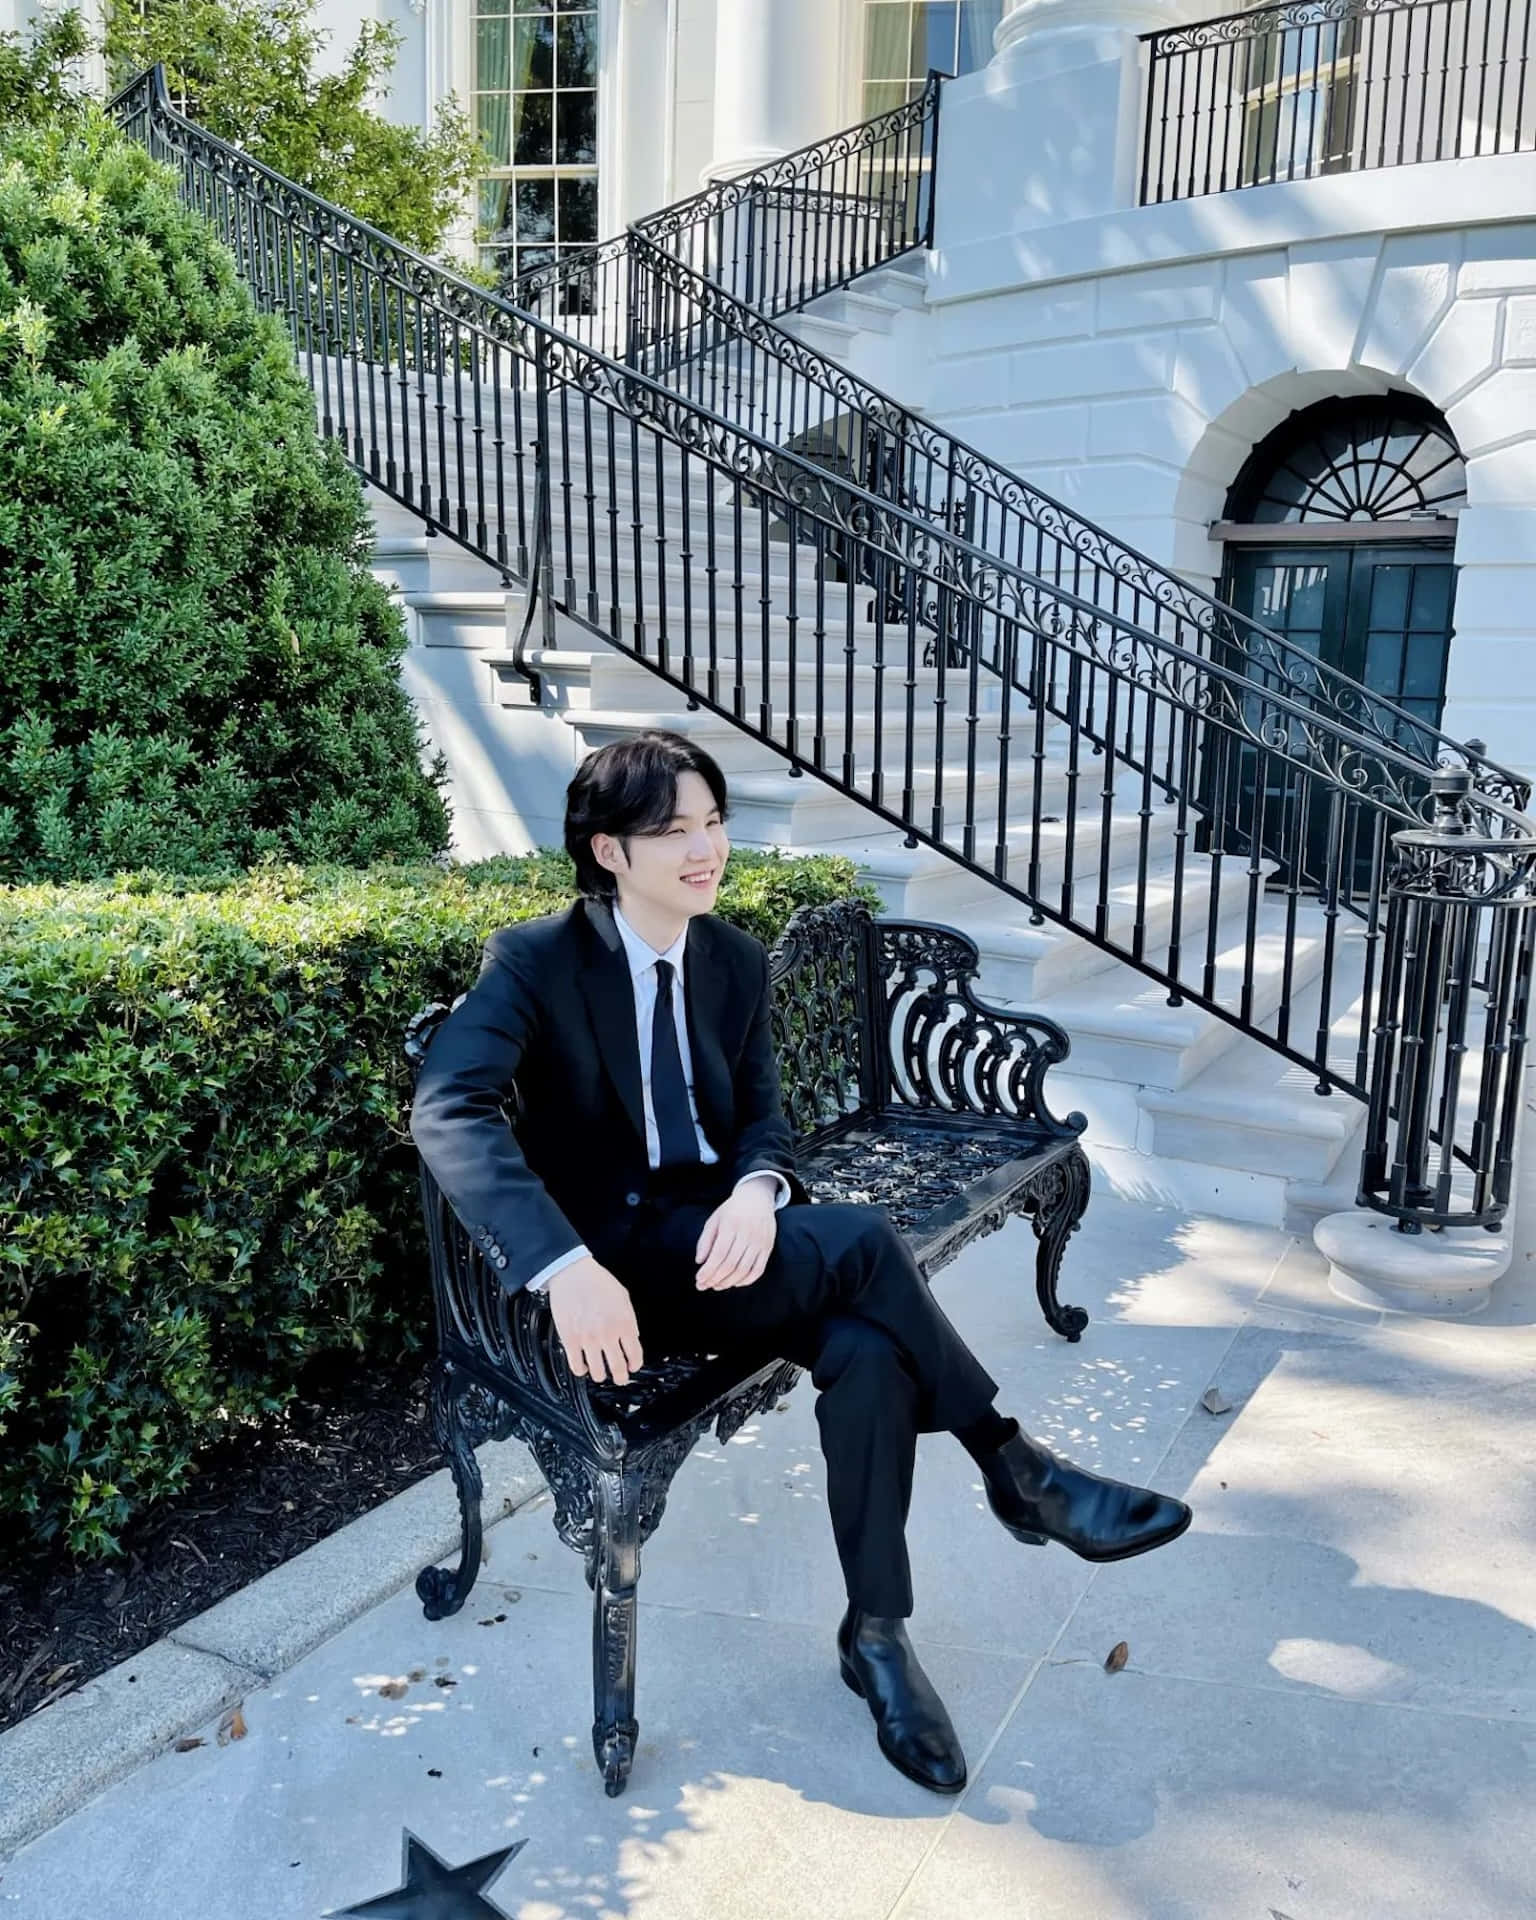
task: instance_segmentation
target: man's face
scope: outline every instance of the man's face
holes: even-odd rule
[[[706,780],[689,770],[678,777],[675,813],[671,825],[656,834],[628,836],[628,863],[618,841],[606,835],[593,836],[594,854],[617,875],[621,908],[641,907],[665,919],[689,918],[712,911],[731,844]]]

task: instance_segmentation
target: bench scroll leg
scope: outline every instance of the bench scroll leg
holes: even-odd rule
[[[466,1409],[466,1399],[474,1394],[495,1407],[494,1401],[440,1357],[433,1365],[430,1393],[431,1424],[436,1440],[448,1458],[458,1498],[461,1522],[461,1555],[457,1569],[428,1566],[417,1576],[416,1591],[428,1620],[441,1619],[461,1609],[480,1571],[482,1552],[481,1502],[484,1485],[474,1450],[477,1439],[488,1437],[479,1427],[490,1425],[496,1437],[505,1437],[503,1421],[472,1420]]]
[[[594,1753],[609,1798],[623,1794],[632,1767],[638,1730],[634,1714],[636,1674],[636,1602],[640,1563],[640,1511],[634,1472],[602,1466],[593,1469],[595,1500],[593,1595]]]
[[[1059,1270],[1066,1243],[1081,1222],[1091,1191],[1091,1169],[1082,1148],[1074,1148],[1047,1171],[1040,1190],[1027,1201],[1037,1239],[1036,1285],[1040,1306],[1047,1323],[1070,1342],[1078,1342],[1090,1318],[1082,1307],[1061,1304],[1057,1296]]]

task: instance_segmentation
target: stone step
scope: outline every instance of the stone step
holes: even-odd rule
[[[1240,1032],[1234,1025],[1188,1000],[1170,1008],[1167,988],[1122,963],[1085,983],[1042,998],[1037,1009],[1060,1021],[1073,1037],[1072,1077],[1113,1081],[1136,1088],[1182,1088],[1237,1041]],[[1287,981],[1283,906],[1261,906],[1254,948],[1251,1021],[1271,1029]],[[1311,926],[1299,922],[1290,974],[1290,991],[1293,996],[1321,971],[1327,936],[1319,913]],[[1238,937],[1217,954],[1215,996],[1219,1003],[1237,1010],[1246,951],[1246,937]],[[1195,963],[1186,949],[1186,975]]]
[[[584,646],[529,647],[527,665],[554,675],[586,706],[644,708],[654,704],[656,687],[687,676],[688,658],[677,635],[667,649],[668,676],[661,676],[658,668],[583,635]],[[816,718],[817,667],[813,651],[799,650],[792,676],[786,651],[771,652],[766,680],[759,651],[748,645],[741,660],[742,715],[756,724],[756,706],[765,694],[781,719],[787,719],[791,682],[796,690],[796,716],[804,728]],[[423,643],[463,646],[477,652],[499,673],[513,668],[506,625],[497,626],[498,609],[445,606],[435,600],[426,615],[440,628],[439,637]],[[977,759],[995,753],[1002,687],[993,680],[978,685]],[[846,711],[846,679],[841,648],[827,651],[822,683],[824,724],[837,724]],[[886,736],[894,753],[904,740],[908,676],[887,673],[881,710],[886,716]],[[938,670],[918,667],[912,679],[913,725],[937,712]],[[946,721],[949,758],[963,758],[971,720],[951,686]],[[734,646],[722,629],[719,648],[719,704],[730,706],[734,699],[736,664]],[[692,658],[692,681],[671,689],[685,699],[689,683],[709,694],[707,636],[700,634]],[[855,704],[872,705],[875,679],[855,661]],[[1028,754],[1015,748],[1016,779],[1028,778]],[[660,651],[650,642],[646,659],[659,662]],[[452,622],[457,639],[443,638]]]
[[[1032,926],[1027,905],[1000,897],[989,887],[964,920],[965,928],[982,950],[988,994],[1002,1005],[1031,1008],[1051,994],[1122,963],[1115,954],[1053,920]],[[1181,902],[1181,939],[1204,942],[1213,898],[1210,862],[1202,856],[1186,855],[1181,885],[1176,885],[1177,868],[1172,857],[1149,862],[1144,880],[1134,866],[1122,870],[1118,858],[1105,891],[1104,937],[1123,953],[1132,951],[1140,901],[1143,951],[1151,960],[1166,961],[1176,899]],[[1096,925],[1097,884],[1086,912],[1086,925]],[[1232,918],[1243,910],[1229,902],[1218,902],[1224,915]]]
[[[1319,1096],[1315,1072],[1243,1037],[1181,1089],[1143,1088],[1139,1102],[1151,1121],[1146,1134],[1148,1150],[1160,1157],[1241,1171],[1260,1171],[1283,1180],[1325,1184],[1346,1148],[1356,1140],[1365,1115],[1364,1103],[1341,1091]],[[1291,1033],[1300,1050],[1309,1052],[1314,1041],[1321,987],[1316,978],[1292,1000]],[[1353,1072],[1361,1003],[1356,999],[1330,1028],[1330,1057],[1335,1065]]]

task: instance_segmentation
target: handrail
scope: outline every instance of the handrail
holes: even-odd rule
[[[1533,916],[1519,894],[1486,991],[1488,1040],[1471,1124],[1455,1108],[1456,1071],[1483,985],[1458,961],[1452,1063],[1424,1065],[1430,965],[1383,947],[1389,842],[1397,825],[1421,826],[1433,770],[1409,751],[1253,674],[1248,663],[1139,623],[1124,607],[1027,568],[974,537],[975,524],[938,525],[895,488],[880,494],[654,378],[676,346],[675,317],[634,307],[630,365],[432,263],[272,172],[175,112],[154,69],[113,101],[126,126],[180,168],[183,193],[227,239],[257,300],[283,313],[320,405],[321,423],[370,481],[500,568],[506,581],[538,574],[546,643],[557,611],[807,772],[1021,903],[1310,1070],[1319,1084],[1366,1100],[1384,1034],[1412,1066],[1415,1101],[1403,1150],[1417,1163],[1438,1144],[1456,1182],[1471,1168],[1485,1225],[1506,1206]],[[1507,793],[1473,789],[1465,768],[1461,815],[1513,873],[1530,874],[1536,827]],[[1311,1042],[1294,1032],[1291,995],[1260,1003],[1262,970],[1297,966],[1301,904],[1320,908],[1320,1001]],[[1148,921],[1152,861],[1168,866],[1168,920]],[[1478,954],[1479,904],[1461,900],[1457,953]],[[1364,982],[1340,967],[1343,917],[1355,922]],[[508,667],[536,674],[546,661],[526,648],[533,607]],[[1134,900],[1111,876],[1127,840],[1135,856]],[[1336,990],[1350,1004],[1351,1059],[1338,1052]],[[1425,1201],[1390,1195],[1435,1225],[1445,1179]],[[1224,957],[1220,935],[1241,907],[1243,944]],[[856,615],[857,580],[875,589],[867,617]],[[1461,869],[1448,859],[1436,884],[1456,892]],[[1401,1111],[1394,1081],[1383,1097],[1388,1122]],[[527,474],[534,476],[530,556]]]

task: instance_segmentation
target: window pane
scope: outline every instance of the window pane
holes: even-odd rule
[[[1002,17],[1003,0],[961,0],[959,20],[959,42],[956,69],[958,75],[978,70],[989,63],[993,55],[993,34]]]
[[[524,15],[550,12],[552,0],[513,0],[512,10],[515,14]]]
[[[516,187],[517,233],[518,241],[550,241],[555,237],[555,183],[551,177],[518,180]]]
[[[1378,628],[1401,628],[1405,626],[1409,592],[1413,570],[1410,566],[1382,564],[1374,568],[1371,583],[1369,618],[1372,626]]]
[[[1420,635],[1412,636],[1405,648],[1406,659],[1402,688],[1403,695],[1409,699],[1437,701],[1441,691],[1446,661],[1445,649],[1440,636]]]
[[[864,73],[866,80],[893,80],[908,78],[911,22],[911,8],[907,1],[872,0],[865,12],[865,50]]]
[[[476,24],[476,86],[486,91],[505,90],[510,83],[509,48],[509,19],[503,18],[479,19]]]
[[[864,114],[868,118],[891,111],[903,105],[909,95],[908,83],[903,82],[866,83],[864,90]]]
[[[951,0],[939,5],[923,2],[914,7],[910,74],[925,74],[928,68],[935,67],[947,73],[954,70],[957,7]]]
[[[1410,625],[1417,630],[1429,630],[1442,633],[1449,624],[1452,569],[1448,566],[1421,566],[1414,569],[1415,574]]]
[[[490,163],[494,165],[505,165],[510,160],[508,102],[506,95],[483,95],[476,96],[476,125],[477,131],[487,150]]]
[[[597,183],[595,177],[578,179],[562,179],[559,185],[560,238],[563,243],[576,242],[594,243],[597,239]]]
[[[1401,676],[1403,653],[1403,638],[1397,631],[1374,630],[1368,634],[1364,671],[1365,685],[1386,697],[1395,700],[1401,689]]]
[[[556,249],[551,245],[538,245],[536,246],[521,246],[518,250],[518,270],[520,274],[531,271],[536,268],[553,264],[557,258]]]
[[[509,225],[509,207],[512,182],[501,180],[483,180],[479,183],[478,224],[490,240],[498,237]]]
[[[510,0],[478,0],[476,11],[479,16],[497,15],[504,16],[509,12]]]
[[[513,149],[512,158],[516,165],[547,165],[551,162],[552,116],[552,94],[516,94],[512,98]]]
[[[558,96],[557,159],[562,164],[590,163],[596,161],[596,91],[568,93],[563,92]]]
[[[553,84],[553,20],[548,15],[519,19],[513,22],[513,87],[518,88],[547,88]]]
[[[597,21],[595,15],[576,15],[558,21],[558,54],[557,69],[558,85],[562,88],[578,87],[585,88],[595,87],[597,80]]]

